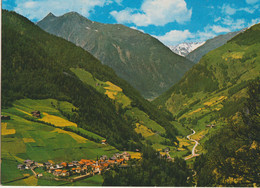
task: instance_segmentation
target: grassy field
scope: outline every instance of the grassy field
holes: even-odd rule
[[[50,123],[58,127],[62,127],[71,126],[77,127],[77,124],[76,124],[65,119],[57,116],[51,115],[47,113],[44,112],[43,114],[42,112],[43,116],[40,120],[39,118],[39,120],[49,123]]]
[[[131,105],[131,100],[124,94],[122,89],[109,81],[104,82],[97,79],[92,76],[92,74],[87,71],[84,70],[79,68],[71,68],[70,70],[74,73],[75,73],[78,78],[84,83],[93,87],[98,91],[106,95],[111,99],[116,101],[117,103],[121,104],[123,108],[124,108]]]
[[[148,115],[144,112],[140,110],[137,108],[132,108],[132,109],[127,111],[126,114],[131,117],[132,117],[137,120],[139,121],[139,123],[145,126],[150,129],[154,132],[163,133],[165,133],[165,129],[160,125],[154,121],[150,119]]]
[[[135,130],[136,132],[141,134],[144,138],[154,135],[156,133],[154,133],[149,129],[145,126],[142,125],[138,123],[136,123],[136,127]]]
[[[34,109],[54,114],[58,117],[62,117],[58,110],[51,106],[49,102],[56,102],[47,98],[45,103],[42,99],[38,105],[37,100],[26,100],[18,101],[14,104],[18,104],[22,111],[17,110],[18,106],[7,109],[3,109],[2,114],[11,116],[11,120],[8,120],[2,123],[2,130],[5,129],[4,133],[9,130],[16,130],[9,134],[2,135],[1,156],[2,161],[1,165],[2,173],[2,184],[7,185],[57,185],[45,180],[36,180],[32,177],[26,178],[24,180],[24,172],[17,169],[17,165],[22,163],[23,160],[30,159],[42,163],[51,160],[56,163],[57,162],[79,160],[84,158],[96,160],[97,156],[105,155],[110,156],[119,151],[110,145],[102,145],[101,143],[97,143],[84,138],[73,132],[63,130],[60,128],[54,127],[38,122],[27,120],[24,117],[29,115],[21,111],[29,112]],[[93,185],[101,185],[102,178],[97,179],[93,177],[93,180],[83,180]],[[29,107],[29,103],[33,105],[33,107]],[[91,136],[96,136],[93,132]],[[31,173],[29,171],[25,173],[26,174]],[[81,185],[89,185],[83,183]],[[81,181],[76,183],[80,184]]]

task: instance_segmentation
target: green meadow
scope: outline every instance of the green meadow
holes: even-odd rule
[[[15,129],[15,134],[2,135],[2,143],[1,147],[2,153],[1,157],[2,159],[1,167],[3,176],[2,177],[2,185],[31,185],[27,182],[36,182],[32,178],[27,181],[23,174],[31,174],[29,170],[23,171],[17,170],[17,165],[22,163],[23,160],[30,159],[41,163],[46,162],[49,160],[56,162],[79,160],[83,158],[95,160],[98,156],[105,155],[110,156],[119,151],[110,145],[102,145],[101,142],[94,142],[80,136],[72,132],[63,130],[62,128],[55,127],[39,122],[29,120],[25,117],[29,117],[29,115],[25,113],[29,113],[33,110],[38,110],[62,117],[58,110],[50,104],[57,104],[58,101],[49,99],[45,100],[31,100],[27,99],[16,101],[14,107],[7,109],[3,109],[2,115],[11,115],[11,120],[1,122],[7,125],[6,130]],[[93,177],[92,180],[84,180],[87,182],[89,181],[90,185],[100,185],[101,180]],[[55,185],[51,183],[45,180],[39,180],[37,185]],[[70,107],[74,108],[73,106],[67,103],[60,102],[68,112]],[[85,134],[91,134],[91,136],[101,139],[103,138],[88,131],[84,131]]]

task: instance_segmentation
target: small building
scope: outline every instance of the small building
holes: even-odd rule
[[[20,170],[24,170],[25,169],[25,165],[21,164],[17,165],[17,168]]]
[[[62,162],[61,164],[60,162],[60,166],[63,166],[61,167],[66,168],[68,166],[66,162]]]
[[[41,116],[41,115],[40,111],[34,111],[30,113],[35,117],[40,118]]]
[[[70,175],[69,172],[70,171],[64,170],[63,170],[61,174],[61,176],[65,177]]]
[[[208,127],[212,128],[216,126],[217,125],[211,124],[205,126]]]
[[[6,115],[1,115],[1,120],[10,120],[11,119],[10,116]]]
[[[73,163],[68,163],[68,167],[70,168],[74,166]]]
[[[78,167],[79,168],[76,168],[75,172],[77,173],[81,173],[82,169]]]
[[[106,140],[102,140],[101,143],[102,144],[106,144]]]
[[[41,173],[36,175],[38,176],[36,177],[42,177],[44,175]]]
[[[33,163],[33,161],[28,159],[23,162],[25,163]]]
[[[58,164],[56,166],[57,169],[62,169],[64,167],[62,165]]]
[[[100,158],[100,160],[107,160],[108,159],[107,155],[102,155]]]
[[[114,157],[110,157],[110,160],[114,160],[113,161],[117,160],[117,157],[113,156]]]
[[[76,172],[76,168],[72,168],[71,171],[74,175]]]
[[[128,160],[132,157],[131,156],[129,153],[125,152],[123,152],[122,157],[123,155],[123,159]]]
[[[55,169],[57,170],[54,170],[53,175],[56,176],[60,176],[62,172],[63,171],[59,169]]]
[[[167,147],[162,151],[165,152],[169,152],[171,150],[169,149],[171,148]]]
[[[116,153],[115,152],[114,157],[118,158],[118,159],[122,157],[122,154],[118,153]]]

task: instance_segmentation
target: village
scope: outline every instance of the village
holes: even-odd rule
[[[128,167],[127,161],[131,160],[131,155],[126,152],[121,153],[123,154],[117,153],[113,155],[113,156],[109,158],[105,155],[102,155],[99,159],[95,160],[81,159],[80,161],[64,162],[63,162],[56,164],[50,162],[40,163],[30,160],[25,160],[23,164],[20,164],[16,167],[20,170],[31,170],[35,176],[36,177],[38,178],[43,177],[43,173],[36,173],[34,169],[41,168],[46,172],[53,175],[53,179],[58,180],[63,180],[58,178],[68,179],[70,177],[72,177],[68,180],[73,181],[75,181],[86,178],[92,176],[96,174],[100,174],[104,171],[109,170],[111,166],[112,167],[116,165],[121,168],[125,168]]]

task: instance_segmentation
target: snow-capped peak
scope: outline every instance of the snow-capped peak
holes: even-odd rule
[[[205,42],[186,42],[173,46],[169,46],[170,49],[175,53],[182,56],[186,56],[187,55],[194,50],[199,47],[203,45]]]

